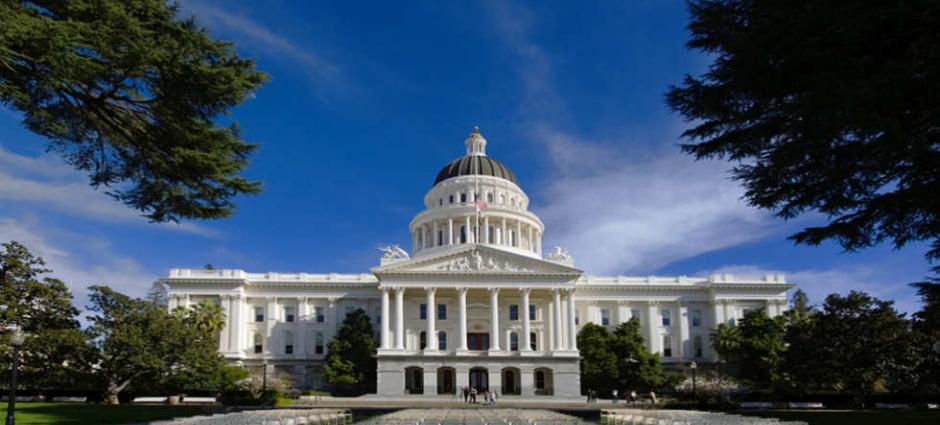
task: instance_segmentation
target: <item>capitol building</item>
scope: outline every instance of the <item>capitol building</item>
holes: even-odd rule
[[[424,209],[410,221],[410,252],[395,245],[383,248],[384,254],[367,274],[252,272],[235,269],[174,269],[161,281],[169,287],[169,309],[209,300],[220,303],[226,313],[226,325],[219,340],[222,355],[256,373],[287,374],[302,388],[324,388],[323,366],[328,344],[347,314],[361,308],[371,317],[380,346],[377,355],[377,393],[383,396],[453,394],[465,385],[497,392],[501,397],[580,396],[579,350],[576,334],[587,322],[611,328],[633,318],[638,318],[647,347],[668,365],[719,361],[709,342],[709,331],[720,323],[733,323],[749,310],[764,309],[773,317],[785,311],[789,285],[782,275],[747,277],[723,274],[700,277],[674,276],[594,276],[582,271],[564,248],[543,248],[544,223],[529,208],[529,200],[510,168],[486,154],[487,140],[475,129],[465,141],[466,154],[443,166],[424,198]]]

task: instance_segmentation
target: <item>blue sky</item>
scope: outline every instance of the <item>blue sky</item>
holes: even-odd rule
[[[264,181],[264,194],[239,199],[235,217],[219,221],[156,225],[87,186],[85,178],[44,152],[45,141],[21,129],[18,113],[0,111],[0,240],[20,240],[45,257],[58,276],[69,282],[82,305],[85,285],[107,284],[139,296],[171,267],[213,266],[258,271],[366,272],[378,262],[380,244],[397,243],[410,248],[407,226],[441,166],[463,153],[463,140],[475,124],[489,140],[488,153],[512,167],[546,226],[544,246],[563,245],[571,250],[577,265],[591,274],[700,275],[718,271],[751,274],[783,272],[818,304],[827,293],[861,289],[897,302],[901,310],[915,311],[920,303],[905,283],[920,279],[928,270],[920,243],[896,252],[887,246],[845,255],[838,246],[796,247],[784,238],[801,227],[822,220],[813,215],[785,223],[740,202],[741,187],[727,179],[727,162],[695,162],[677,151],[684,123],[664,106],[663,93],[686,73],[700,73],[709,59],[685,48],[687,12],[682,1],[580,2],[365,2],[183,1],[183,14],[195,17],[217,37],[235,41],[241,54],[253,57],[272,80],[230,115],[243,126],[245,139],[262,145],[245,175]]]

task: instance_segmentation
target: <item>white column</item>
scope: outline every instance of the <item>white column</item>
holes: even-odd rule
[[[266,351],[270,351],[269,347],[273,341],[273,329],[276,323],[277,305],[277,298],[272,297],[268,299],[267,303],[266,322],[266,336],[268,340],[265,344]]]
[[[400,287],[396,289],[396,321],[395,344],[395,349],[400,350],[404,350],[404,300],[403,300],[405,289]]]
[[[552,327],[554,342],[554,351],[560,351],[564,349],[562,342],[562,332],[561,309],[561,290],[559,289],[552,290],[553,296],[553,322]]]
[[[182,297],[182,303],[183,307],[188,308],[189,308],[191,304],[190,295],[188,294],[183,294]]]
[[[513,246],[521,248],[522,246],[521,239],[522,235],[521,226],[521,221],[516,220],[516,224],[515,241],[515,245]]]
[[[729,300],[725,299],[727,300],[722,300],[723,309],[723,313],[724,323],[728,324],[732,320],[735,318],[735,313],[733,307],[733,300]]]
[[[531,251],[534,251],[534,244],[532,226],[527,226],[528,240],[528,244],[527,249]]]
[[[232,328],[231,315],[231,303],[229,294],[222,294],[219,299],[219,303],[223,310],[225,325],[220,333],[219,344],[219,351],[224,352],[230,351],[230,341]]]
[[[413,237],[412,244],[412,252],[413,254],[418,252],[419,250],[418,237],[418,233],[415,229],[415,231],[412,231],[412,239]]]
[[[489,288],[490,296],[491,321],[490,344],[490,351],[500,351],[499,312],[499,305],[498,298],[499,288]]]
[[[436,288],[432,287],[425,288],[427,297],[426,301],[427,307],[426,340],[427,344],[426,345],[428,351],[438,351],[438,342],[436,328],[436,313],[435,294]]]
[[[381,319],[382,323],[381,334],[381,349],[390,349],[390,340],[391,342],[390,333],[391,333],[390,326],[390,305],[389,288],[383,287],[379,289],[382,293],[382,314]]]
[[[531,351],[530,326],[529,305],[529,300],[530,288],[524,288],[520,289],[521,295],[521,306],[522,312],[519,313],[522,315],[522,337],[523,347],[521,347],[521,351]]]
[[[536,247],[536,253],[540,256],[542,255],[541,238],[541,232],[536,232],[536,241],[535,239]]]
[[[690,351],[686,348],[690,341],[688,307],[686,303],[679,301],[678,304],[679,335],[678,354],[676,357],[680,359],[687,356]]]
[[[230,341],[231,349],[229,350],[236,353],[241,350],[242,345],[242,335],[247,332],[243,332],[242,310],[244,309],[242,299],[240,294],[232,295],[231,302],[232,308],[231,306],[232,319],[230,323],[232,324],[232,335]]]
[[[501,240],[498,242],[502,245],[507,245],[508,243],[507,230],[507,225],[506,218],[502,216],[501,221]]]
[[[483,225],[484,227],[484,238],[482,242],[483,243],[490,243],[491,238],[490,231],[489,220],[489,216],[485,216]]]
[[[466,215],[465,220],[465,237],[466,243],[472,243],[473,241],[473,232],[471,226],[471,217]]]
[[[577,340],[576,342],[577,335],[575,321],[575,312],[576,310],[574,290],[569,290],[567,300],[567,309],[568,345],[568,349],[575,352],[577,349]]]
[[[438,222],[434,220],[433,224],[432,245],[433,246],[439,246],[438,242],[439,226]],[[443,241],[440,242],[443,243]]]
[[[458,294],[458,310],[459,314],[458,319],[458,344],[457,351],[467,351],[467,315],[466,302],[467,288],[457,288]]]
[[[294,320],[297,322],[297,329],[295,341],[294,356],[297,358],[302,358],[306,357],[306,344],[308,312],[308,302],[306,297],[297,297],[298,302],[297,315]]]
[[[453,218],[448,218],[448,231],[447,244],[451,246],[454,242],[454,233]]]
[[[660,336],[658,331],[660,319],[658,309],[658,302],[654,301],[650,301],[648,305],[647,332],[649,343],[649,348],[651,353],[658,353],[661,351],[660,344],[661,346]]]
[[[617,324],[619,325],[627,322],[629,319],[628,315],[629,311],[629,307],[627,303],[623,301],[618,303],[617,312]]]

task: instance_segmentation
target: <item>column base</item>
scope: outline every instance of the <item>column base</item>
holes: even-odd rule
[[[519,351],[519,356],[522,357],[539,357],[543,356],[544,353],[538,351],[528,350],[521,350],[523,351]]]
[[[446,353],[437,349],[426,349],[424,350],[423,351],[423,355],[428,356],[439,356],[444,354]]]
[[[553,351],[552,353],[552,357],[564,357],[568,358],[575,357],[580,357],[580,353],[576,350],[571,350],[565,349],[563,350]]]
[[[468,349],[458,349],[456,350],[455,351],[455,355],[462,356],[469,355],[470,353]]]
[[[378,349],[377,351],[377,355],[404,355],[405,353],[403,349],[387,348],[389,349]]]
[[[508,356],[510,353],[507,351],[505,351],[497,349],[492,349],[488,351],[488,356],[495,357]]]

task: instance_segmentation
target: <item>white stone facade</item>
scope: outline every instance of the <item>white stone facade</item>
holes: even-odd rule
[[[578,329],[588,322],[611,327],[637,317],[649,349],[668,363],[717,361],[707,333],[719,323],[731,323],[750,309],[763,309],[776,316],[786,309],[786,292],[791,287],[780,274],[753,278],[725,275],[702,277],[601,277],[584,275],[564,250],[557,248],[543,258],[541,241],[545,225],[528,209],[528,198],[515,181],[498,172],[488,173],[489,163],[471,163],[481,169],[458,170],[434,185],[424,199],[426,208],[410,222],[413,257],[396,246],[386,248],[379,265],[366,274],[250,273],[239,270],[173,269],[164,281],[170,288],[170,309],[209,299],[220,303],[226,314],[226,326],[220,337],[220,353],[251,369],[292,375],[300,388],[324,388],[322,366],[329,342],[347,313],[361,307],[373,320],[378,341],[378,394],[393,396],[408,394],[451,394],[468,385],[497,391],[500,395],[579,397],[579,355],[576,339]],[[467,157],[485,157],[486,140],[475,130],[467,140]]]

